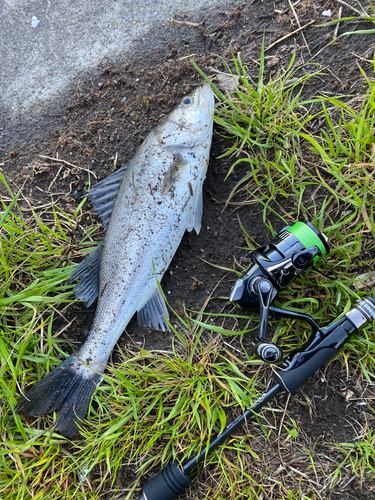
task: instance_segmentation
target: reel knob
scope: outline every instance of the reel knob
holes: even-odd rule
[[[259,341],[255,346],[255,351],[259,358],[263,361],[269,364],[274,364],[278,362],[282,359],[282,353],[279,347],[273,343],[269,342]]]

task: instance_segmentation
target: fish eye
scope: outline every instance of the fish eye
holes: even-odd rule
[[[182,104],[187,105],[191,105],[193,103],[193,99],[189,97],[185,97],[182,102]]]

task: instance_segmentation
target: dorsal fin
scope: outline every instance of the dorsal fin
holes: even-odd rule
[[[126,170],[128,163],[124,165],[124,166],[95,185],[87,194],[93,208],[100,218],[101,219],[105,229],[107,228],[119,190],[121,184]]]
[[[86,307],[90,306],[98,296],[99,286],[99,274],[101,254],[101,242],[73,271],[69,277],[69,284],[79,279],[79,283],[75,286],[74,291],[76,297],[86,302]],[[87,194],[92,206],[103,222],[104,229],[107,229],[108,225],[118,193],[121,184],[128,164],[127,164],[95,185]]]

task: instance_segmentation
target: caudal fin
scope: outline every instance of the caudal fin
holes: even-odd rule
[[[68,438],[73,438],[78,430],[77,423],[86,417],[89,405],[93,394],[97,385],[101,379],[101,375],[81,365],[76,356],[72,355],[46,376],[33,386],[17,404],[15,410],[17,414],[32,416],[41,416],[55,411],[59,412],[55,425],[59,433]]]

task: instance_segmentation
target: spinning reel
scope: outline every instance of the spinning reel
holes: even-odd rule
[[[252,406],[246,409],[232,421],[226,427],[220,434],[210,440],[198,454],[180,463],[172,461],[145,485],[139,497],[140,500],[174,500],[188,487],[198,467],[208,455],[235,433],[237,429],[253,417],[274,397],[281,392],[293,392],[326,363],[335,356],[351,337],[368,324],[375,321],[375,299],[368,296],[356,301],[348,312],[326,327],[321,327],[308,315],[284,310],[273,305],[274,300],[281,289],[287,286],[300,274],[320,258],[329,253],[326,237],[310,223],[298,222],[292,226],[284,228],[269,244],[251,253],[253,265],[236,283],[229,299],[244,309],[260,311],[261,319],[258,337],[255,342],[256,353],[262,360],[270,364],[278,363],[283,358],[279,347],[266,339],[269,312],[285,317],[306,321],[313,329],[312,335],[302,348],[291,353],[279,367],[272,367],[275,384],[259,397]]]
[[[273,313],[283,317],[292,318],[306,321],[316,331],[319,327],[311,317],[302,313],[287,311],[277,307],[273,303],[280,290],[290,285],[293,280],[320,258],[329,253],[326,237],[310,223],[298,222],[291,226],[287,226],[274,237],[269,244],[250,253],[253,264],[249,270],[237,281],[230,295],[230,300],[243,309],[260,311],[260,323],[258,335],[254,343],[255,351],[259,358],[266,363],[273,364],[282,360],[282,353],[279,347],[266,339],[269,313]]]

